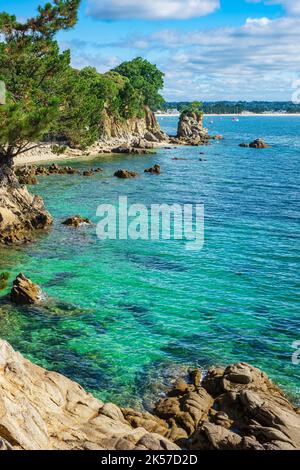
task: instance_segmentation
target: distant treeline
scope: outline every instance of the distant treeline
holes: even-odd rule
[[[257,101],[248,102],[244,101],[233,102],[229,101],[222,101],[218,102],[202,102],[202,111],[206,114],[240,114],[243,112],[251,112],[259,114],[262,113],[271,112],[300,113],[300,104],[295,104],[292,102],[279,102]],[[172,109],[176,109],[180,112],[189,107],[190,102],[165,102],[163,106],[163,110]]]

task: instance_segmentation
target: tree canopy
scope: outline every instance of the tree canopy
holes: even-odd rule
[[[15,16],[0,12],[0,80],[6,84],[6,103],[0,106],[0,163],[25,152],[43,138],[59,138],[72,146],[83,148],[95,142],[100,136],[102,116],[108,115],[118,120],[143,117],[145,105],[154,108],[160,107],[163,101],[158,91],[163,88],[163,74],[157,67],[146,60],[139,58],[121,64],[113,70],[104,74],[99,74],[95,68],[89,67],[79,70],[72,69],[70,51],[60,51],[55,35],[58,31],[72,28],[76,22],[80,0],[54,0],[43,7],[38,7],[37,16],[20,23]]]
[[[61,78],[69,66],[70,62],[70,55],[68,51],[60,53],[57,42],[52,39],[57,31],[70,28],[75,24],[80,0],[54,0],[54,4],[47,3],[44,8],[39,7],[37,18],[31,18],[23,23],[18,22],[15,16],[0,12],[0,33],[2,37],[0,41],[0,80],[4,82],[7,90],[6,99],[6,104],[0,106],[0,155],[11,158],[23,152],[29,143],[41,137],[58,115],[60,101],[55,92],[57,80]]]
[[[130,61],[124,62],[114,69],[119,74],[128,78],[133,88],[139,92],[143,100],[145,105],[149,106],[152,109],[160,109],[164,101],[159,92],[164,86],[164,75],[157,67],[157,66],[140,57],[138,57]]]

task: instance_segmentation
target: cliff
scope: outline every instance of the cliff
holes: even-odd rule
[[[42,199],[38,196],[30,194],[25,186],[21,186],[16,182],[15,186],[0,185],[0,244],[14,244],[23,243],[31,240],[35,231],[43,229],[52,224],[52,217],[46,210]]]
[[[120,120],[115,117],[110,115],[107,111],[104,111],[102,120],[101,121],[100,134],[104,140],[118,139],[127,141],[125,143],[130,143],[132,139],[141,138],[153,142],[167,141],[168,139],[167,135],[161,131],[160,127],[154,114],[148,107],[144,107],[144,116],[140,118],[135,118],[124,120]]]
[[[199,370],[192,371],[189,383],[179,379],[167,396],[158,402],[152,414],[138,412],[131,409],[122,409],[111,403],[105,404],[83,390],[80,385],[57,373],[48,371],[31,363],[13,349],[7,342],[0,340],[0,449],[23,450],[132,450],[175,450],[181,448],[195,449],[294,450],[300,448],[300,412],[292,406],[277,387],[258,369],[246,364],[236,364],[225,368],[211,368],[203,379]]]
[[[208,130],[203,127],[203,114],[199,112],[183,112],[180,117],[178,125],[177,137],[178,141],[187,145],[199,145],[207,143],[209,139]]]

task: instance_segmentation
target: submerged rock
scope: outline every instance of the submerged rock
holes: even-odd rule
[[[118,169],[114,174],[115,177],[123,179],[129,178],[133,178],[138,176],[138,174],[137,172],[129,171],[130,170]]]
[[[83,225],[91,225],[91,221],[89,219],[81,217],[82,216],[77,215],[76,216],[70,217],[66,219],[66,220],[61,223],[64,225],[69,226],[77,228]]]
[[[92,170],[87,170],[82,172],[83,176],[85,176],[89,177],[94,175],[94,171]]]
[[[11,291],[10,298],[12,302],[18,305],[26,305],[39,304],[44,298],[41,288],[36,284],[35,284],[23,274],[21,272],[17,277],[13,283],[13,286]]]
[[[158,174],[162,173],[161,172],[161,168],[159,164],[156,164],[152,167],[144,170],[145,173]]]
[[[4,272],[0,273],[0,290],[2,290],[6,288],[7,286],[10,275],[8,272]]]

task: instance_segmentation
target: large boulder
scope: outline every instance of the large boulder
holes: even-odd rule
[[[24,274],[20,273],[14,281],[10,296],[12,302],[19,305],[25,305],[38,304],[44,300],[44,296],[42,291],[40,287],[25,276]]]

